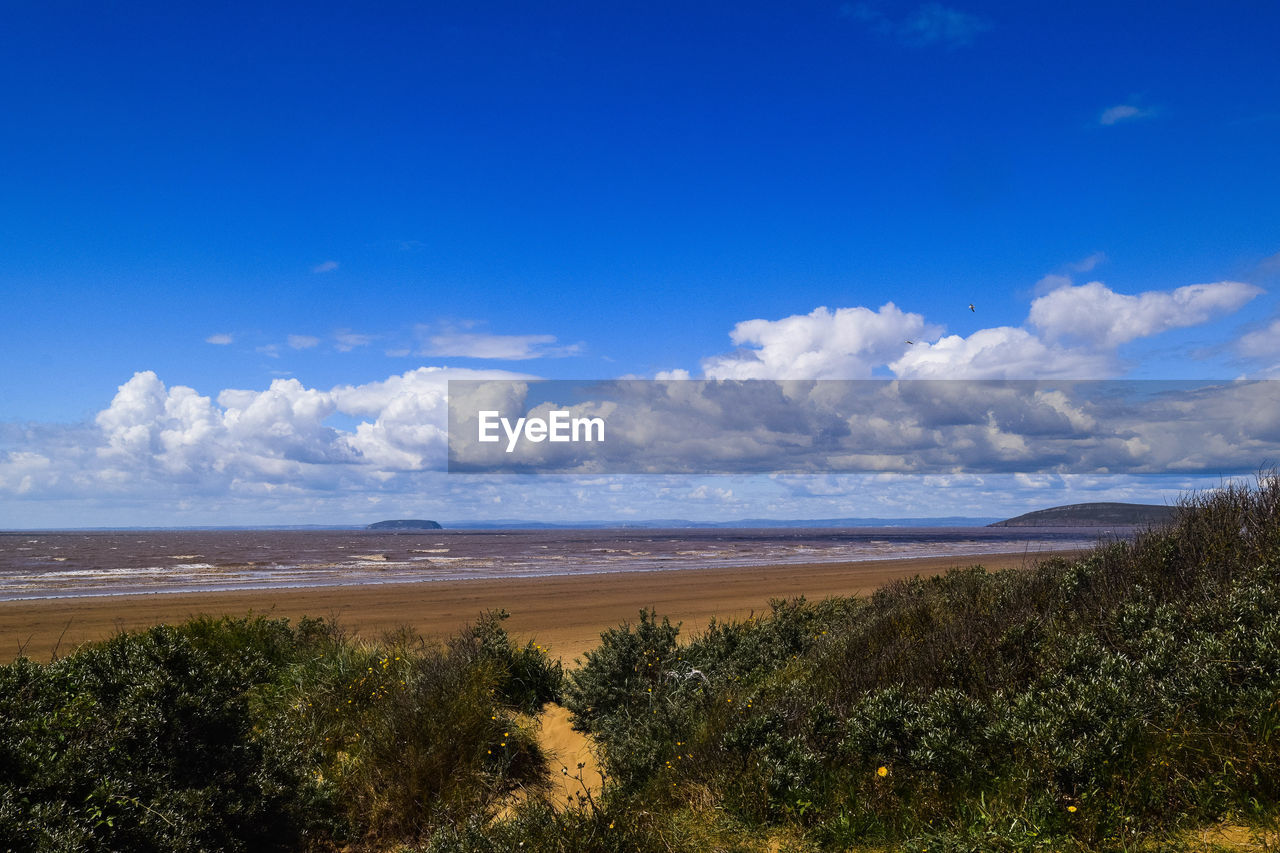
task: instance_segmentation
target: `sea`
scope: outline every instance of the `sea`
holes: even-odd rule
[[[619,572],[679,571],[713,567],[742,567],[937,557],[979,558],[994,553],[1023,553],[1030,558],[1047,551],[1090,547],[1099,541],[1132,536],[1132,529],[939,527],[780,528],[751,529],[616,529],[368,531],[364,530],[126,530],[0,532],[0,601],[132,594],[461,581],[473,579],[584,575]]]

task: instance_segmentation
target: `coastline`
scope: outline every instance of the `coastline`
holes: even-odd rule
[[[591,574],[496,578],[357,586],[275,588],[228,592],[144,593],[75,598],[47,598],[0,602],[0,662],[12,661],[21,652],[36,661],[48,661],[53,654],[64,655],[81,643],[103,639],[121,630],[134,630],[204,614],[239,616],[251,613],[296,620],[304,616],[331,618],[362,638],[375,639],[386,632],[407,625],[429,639],[442,639],[456,632],[485,611],[503,609],[512,614],[504,625],[516,639],[539,641],[568,665],[597,644],[601,631],[635,619],[643,606],[682,624],[682,635],[703,629],[711,619],[731,620],[767,610],[770,598],[864,595],[894,580],[942,573],[951,568],[983,564],[988,570],[1025,567],[1051,557],[1079,554],[1076,549],[963,556],[896,558],[847,562],[698,568],[675,571],[625,571]]]

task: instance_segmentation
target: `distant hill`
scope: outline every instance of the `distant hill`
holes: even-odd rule
[[[416,519],[397,519],[380,521],[366,526],[367,530],[390,530],[394,531],[413,530],[439,530],[444,528],[436,521]]]
[[[1068,505],[1035,511],[987,525],[991,527],[1088,527],[1111,526],[1151,526],[1165,524],[1173,519],[1177,508],[1168,506],[1111,502],[1099,502]]]

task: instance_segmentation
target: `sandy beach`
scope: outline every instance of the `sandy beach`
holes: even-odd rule
[[[250,612],[294,619],[304,616],[333,618],[362,637],[373,639],[390,630],[406,625],[431,638],[447,637],[487,610],[505,609],[512,615],[505,625],[517,639],[536,639],[571,667],[574,659],[595,646],[602,631],[634,618],[644,606],[683,624],[684,633],[701,629],[711,618],[734,619],[767,609],[770,598],[805,596],[811,599],[866,593],[896,579],[939,573],[953,567],[979,563],[992,570],[1021,567],[1057,552],[1040,552],[960,557],[872,560],[859,562],[631,572],[565,577],[486,579],[446,582],[163,594],[145,594],[0,602],[0,661],[9,661],[21,654],[42,662],[67,653],[79,643],[105,638],[118,631],[183,620],[199,614],[240,616]]]

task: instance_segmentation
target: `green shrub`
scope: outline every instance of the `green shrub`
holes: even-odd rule
[[[865,601],[777,604],[766,618],[714,626],[682,647],[669,623],[646,611],[638,625],[607,632],[582,669],[570,675],[569,702],[580,727],[596,736],[620,794],[660,809],[677,809],[690,798],[756,826],[793,826],[831,850],[869,843],[940,849],[1127,849],[1139,841],[1232,816],[1249,820],[1275,819],[1280,794],[1280,483],[1264,478],[1254,490],[1232,487],[1185,501],[1171,525],[1125,542],[1104,543],[1079,560],[1052,560],[1028,570],[988,573],[977,567],[890,584]]]
[[[44,666],[22,658],[0,669],[0,849],[20,851],[93,851],[290,850],[347,840],[414,840],[442,825],[490,813],[514,789],[546,785],[546,765],[535,738],[535,716],[559,690],[561,669],[536,647],[515,648],[499,624],[505,614],[491,614],[440,649],[403,632],[382,645],[357,644],[327,623],[309,619],[292,628],[284,619],[204,619],[117,636]]]
[[[300,739],[319,748],[317,772],[328,783],[353,833],[367,839],[401,839],[425,836],[434,826],[492,815],[513,790],[546,787],[547,765],[536,738],[536,713],[559,692],[561,668],[533,646],[515,649],[500,624],[506,614],[489,614],[440,649],[403,630],[377,647],[340,642],[298,671],[291,683],[272,698],[283,739]]]
[[[181,627],[160,626],[140,634],[123,634],[43,667],[23,658],[0,669],[0,844],[14,850],[95,850],[290,849],[313,828],[315,809],[325,798],[307,773],[305,756],[296,749],[270,749],[258,736],[250,699],[252,689],[276,676],[304,639],[283,623],[260,620],[200,620]]]

